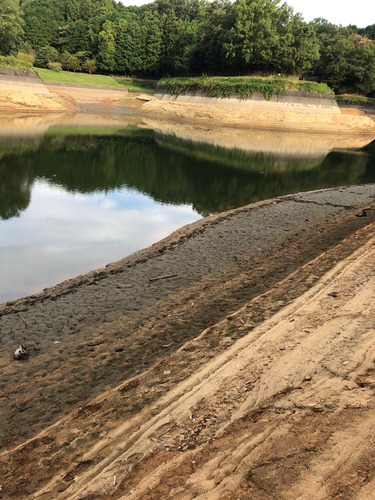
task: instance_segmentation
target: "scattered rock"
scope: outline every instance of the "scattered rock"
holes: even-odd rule
[[[15,350],[14,355],[14,359],[16,360],[20,360],[25,359],[28,355],[27,349],[28,345],[26,344],[21,344],[20,347]]]
[[[332,297],[338,297],[338,292],[332,291],[333,292],[329,292],[326,294]]]

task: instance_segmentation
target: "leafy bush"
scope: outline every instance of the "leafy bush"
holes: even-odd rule
[[[266,79],[250,77],[234,77],[228,78],[203,76],[198,78],[177,78],[163,79],[158,82],[158,88],[164,88],[164,94],[168,93],[177,97],[192,92],[195,94],[202,92],[205,97],[228,98],[236,94],[240,100],[245,100],[255,93],[260,93],[265,99],[270,100],[275,93],[278,99],[284,95],[286,89],[290,88],[312,92],[327,93],[325,92],[333,93],[327,85],[314,82],[306,82],[296,83],[280,77]]]
[[[29,62],[27,62],[20,60],[13,56],[0,56],[0,67],[12,68],[19,69],[27,71],[34,71],[33,65]]]
[[[33,64],[35,60],[35,58],[32,54],[28,54],[23,52],[18,52],[17,57],[17,59],[21,61],[26,62]]]
[[[47,65],[48,69],[49,69],[55,72],[59,72],[62,71],[62,67],[61,63],[57,62],[49,62]]]
[[[368,106],[375,106],[375,98],[371,98],[355,95],[337,95],[336,97],[336,101],[348,104],[360,104]]]
[[[58,52],[55,48],[48,45],[43,47],[42,47],[38,50],[36,60],[35,62],[38,67],[46,68],[49,62],[56,62],[58,61],[60,56]]]

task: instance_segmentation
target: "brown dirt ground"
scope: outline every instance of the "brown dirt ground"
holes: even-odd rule
[[[25,370],[10,368],[8,381],[1,393],[2,408],[7,408],[5,424],[8,433],[0,459],[1,498],[78,499],[262,499],[372,499],[375,468],[373,464],[374,378],[374,343],[373,298],[375,294],[375,209],[367,210],[367,217],[355,217],[359,207],[348,207],[307,227],[269,245],[269,253],[242,255],[233,265],[223,265],[218,274],[213,273],[173,295],[160,299],[156,308],[102,324],[91,334],[71,339],[44,354],[44,366],[37,354],[21,365]],[[208,236],[212,227],[220,233],[231,218],[226,213],[209,220],[201,221],[134,258],[139,270],[179,244],[187,250],[189,241]],[[14,311],[30,315],[39,301],[23,299],[3,310],[7,317]],[[61,300],[79,291],[73,280],[60,286]],[[60,300],[56,289],[43,293],[46,300]],[[86,394],[92,381],[97,387],[96,396]],[[233,223],[244,215],[242,209],[233,212]],[[55,387],[55,400],[44,391]],[[118,362],[101,364],[108,355]],[[273,210],[273,204],[260,204],[264,210]],[[106,270],[108,275],[119,267],[113,265]],[[103,274],[93,272],[94,282]],[[23,370],[29,379],[23,382]],[[68,347],[71,357],[63,354]]]

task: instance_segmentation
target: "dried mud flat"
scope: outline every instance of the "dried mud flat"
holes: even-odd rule
[[[375,293],[375,187],[368,185],[326,190],[278,198],[208,218],[182,229],[149,248],[117,263],[61,284],[38,295],[0,306],[1,358],[0,472],[1,498],[78,499],[273,499],[372,498],[375,474],[373,440],[375,370],[373,305]],[[20,363],[11,358],[15,348],[22,342],[29,343],[29,358]]]

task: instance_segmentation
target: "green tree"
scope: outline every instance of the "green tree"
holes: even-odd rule
[[[95,73],[97,69],[97,67],[95,59],[88,59],[83,63],[82,68],[82,69],[90,74]]]
[[[57,50],[53,47],[49,46],[44,46],[46,47],[42,47],[38,50],[37,55],[35,61],[36,66],[39,67],[46,68],[49,62],[50,63],[51,63],[59,61],[60,56]]]
[[[76,55],[72,55],[70,61],[70,65],[74,72],[79,71],[81,68],[81,64],[79,59]]]
[[[59,44],[59,27],[65,25],[65,3],[60,0],[29,0],[22,4],[23,15],[25,22],[24,30],[25,32],[25,41],[30,43],[35,50],[45,46],[50,45],[57,48]]]
[[[68,51],[64,51],[60,58],[61,62],[63,68],[69,71],[69,70],[73,69],[72,64],[72,53],[71,55]]]
[[[219,74],[228,70],[228,61],[223,47],[226,40],[227,33],[233,25],[234,21],[232,13],[232,5],[229,0],[216,0],[201,6],[198,19],[197,40],[196,48],[193,52],[192,59],[192,64],[196,73],[209,72],[215,74]]]
[[[254,71],[261,71],[271,73],[277,72],[297,74],[302,74],[305,70],[310,68],[319,57],[319,44],[313,27],[306,24],[299,14],[293,15],[293,9],[286,4],[278,6],[278,1],[270,0],[237,0],[231,9],[234,19],[234,24],[227,34],[227,40],[224,46],[226,56],[236,70],[243,71],[247,70]]]
[[[160,63],[159,63],[162,50],[162,32],[160,26],[160,20],[158,17],[154,18],[146,18],[144,27],[145,31],[145,55],[144,68],[147,72],[154,73],[158,73]]]
[[[162,41],[162,51],[160,57],[160,64],[163,74],[174,74],[177,55],[178,45],[181,37],[184,31],[184,24],[182,20],[178,19],[173,9],[169,9],[162,17],[161,21]]]
[[[344,92],[356,92],[365,95],[375,91],[375,43],[367,38],[353,33],[351,29],[339,27],[332,24],[323,19],[317,19],[313,21],[314,27],[318,35],[320,46],[320,58],[314,66],[311,72],[317,79],[326,83],[334,89],[337,93]]]
[[[18,0],[1,0],[0,5],[0,54],[7,55],[11,50],[15,48],[20,41],[23,34],[21,15]]]
[[[107,21],[103,24],[103,28],[98,37],[98,57],[97,55],[98,66],[101,70],[108,71],[113,71],[115,67],[115,54],[116,50],[115,41],[115,26],[111,21]]]

